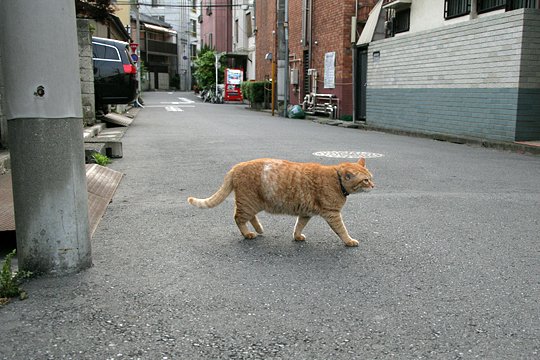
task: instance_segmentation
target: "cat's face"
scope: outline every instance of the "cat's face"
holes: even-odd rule
[[[354,193],[370,191],[374,186],[372,179],[372,175],[365,166],[365,159],[361,158],[357,163],[346,163],[340,164],[340,173],[343,185],[349,193]]]

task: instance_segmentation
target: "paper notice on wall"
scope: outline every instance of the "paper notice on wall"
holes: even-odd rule
[[[335,52],[327,52],[329,53],[325,53],[324,84],[324,88],[335,88]]]

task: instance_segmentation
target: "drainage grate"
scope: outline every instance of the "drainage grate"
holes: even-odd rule
[[[347,151],[320,151],[312,153],[314,156],[323,157],[337,158],[358,159],[361,157],[366,158],[379,158],[385,155],[378,153],[367,152]]]

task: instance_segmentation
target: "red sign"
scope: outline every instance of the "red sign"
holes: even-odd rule
[[[138,43],[130,43],[130,45],[129,45],[133,53],[135,53],[139,45]]]

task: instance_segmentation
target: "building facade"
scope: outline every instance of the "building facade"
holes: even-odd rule
[[[201,15],[199,18],[200,26],[200,40],[201,46],[206,46],[212,48],[218,53],[224,52],[229,54],[232,50],[232,26],[233,22],[232,17],[232,0],[201,0],[199,7]]]
[[[505,141],[540,140],[540,55],[540,12],[537,1],[427,0],[381,0],[380,13],[372,13],[372,17],[385,29],[387,38],[366,43],[364,33],[358,46],[365,50],[367,79],[365,85],[366,123],[383,128]]]
[[[256,49],[255,36],[257,32],[257,26],[255,12],[255,0],[242,0],[232,7],[232,50],[230,55],[235,56],[244,71],[244,81],[256,79],[255,71],[256,63]]]
[[[174,42],[176,45],[176,58],[169,58],[169,81],[171,87],[176,87],[183,91],[191,90],[192,84],[192,73],[193,59],[196,57],[198,49],[198,34],[199,30],[197,1],[191,0],[153,0],[151,3],[141,4],[139,10],[143,17],[145,22],[153,21],[147,18],[150,17],[163,23],[154,25],[165,27],[174,30],[175,34],[169,32],[172,36],[165,36],[164,39],[157,41]],[[153,55],[164,56],[169,56],[169,52],[165,52],[154,49]],[[165,76],[161,74],[163,81],[159,84],[159,88],[164,88],[170,85],[165,85]],[[140,29],[142,33],[148,31],[151,36],[153,29],[144,28]],[[150,81],[150,86],[157,86]],[[158,33],[154,35],[159,37]],[[149,74],[156,73],[154,71]]]
[[[370,0],[360,2],[356,0],[288,0],[288,31],[289,35],[287,68],[288,74],[288,104],[302,104],[306,96],[314,93],[332,95],[339,107],[339,113],[341,117],[352,116],[354,104],[353,87],[355,41],[368,17],[369,11],[376,1]],[[256,5],[257,13],[257,36],[256,40],[257,56],[256,75],[258,79],[271,78],[271,62],[267,60],[267,53],[278,53],[276,2],[258,1]]]
[[[136,30],[137,17],[139,18],[139,46],[141,66],[141,86],[141,90],[152,90],[156,89],[167,90],[172,87],[175,87],[175,78],[179,78],[178,41],[178,32],[169,24],[157,16],[150,16],[141,12],[137,15],[136,12],[131,12],[131,30],[133,39],[137,39]]]

